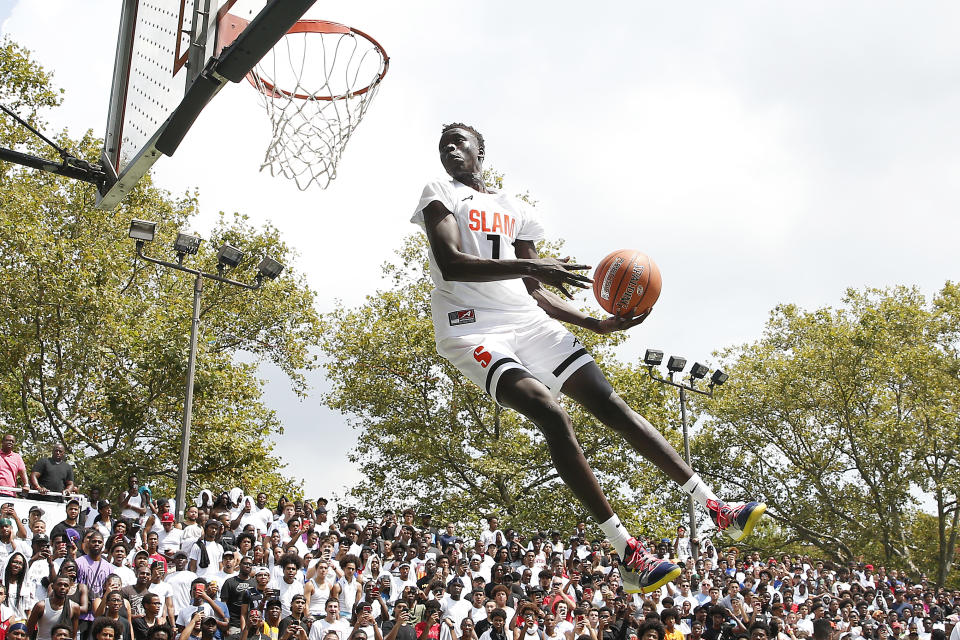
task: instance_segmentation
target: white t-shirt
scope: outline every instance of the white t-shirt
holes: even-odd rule
[[[220,565],[224,551],[223,546],[214,541],[207,542],[202,540],[194,544],[189,556],[190,561],[197,560],[197,565],[196,572],[197,576],[206,578],[209,575],[215,575],[221,572]],[[206,567],[200,567],[201,545],[206,547],[209,560],[209,565]]]
[[[171,572],[165,577],[164,582],[170,586],[172,590],[171,595],[173,599],[174,609],[175,613],[190,605],[192,601],[192,596],[190,592],[192,581],[197,578],[196,574],[188,570]]]
[[[537,241],[545,237],[542,225],[525,203],[502,192],[482,193],[449,177],[426,184],[411,221],[425,229],[423,209],[433,201],[438,201],[454,215],[460,232],[460,250],[464,253],[486,259],[516,259],[513,243],[517,240]],[[435,287],[430,296],[436,340],[454,336],[482,333],[507,325],[522,325],[547,318],[528,291],[520,278],[483,282],[445,281],[430,252],[430,270]]]
[[[459,600],[454,600],[449,596],[445,596],[441,602],[443,617],[447,617],[452,619],[457,628],[459,628],[461,621],[469,615],[473,607],[470,601],[462,598]]]
[[[294,596],[303,594],[304,588],[304,583],[299,579],[302,574],[298,574],[292,583],[286,583],[283,579],[277,580],[272,580],[268,585],[269,588],[278,590],[282,608],[282,617],[290,616],[290,604]]]
[[[171,585],[165,582],[158,583],[151,583],[148,588],[148,591],[155,594],[161,598],[161,605],[165,606],[166,602],[166,598],[173,596],[173,589]]]
[[[137,580],[135,572],[129,567],[125,565],[118,566],[114,564],[113,569],[113,574],[120,577],[122,586],[130,586],[135,584]]]
[[[309,635],[309,640],[322,640],[327,630],[331,629],[337,632],[340,640],[345,640],[353,628],[346,619],[340,617],[336,622],[330,623],[325,620],[318,620],[312,626]]]
[[[130,497],[127,501],[127,505],[121,512],[121,516],[135,522],[140,522],[142,517],[141,514],[128,507],[142,507],[142,498],[138,493]]]
[[[158,533],[160,553],[164,553],[167,549],[172,549],[175,551],[179,551],[181,547],[181,542],[183,538],[183,530],[174,527],[168,532],[162,530]]]
[[[215,617],[220,620],[220,616],[216,614],[210,604],[203,602],[199,606],[191,604],[180,609],[176,616],[176,625],[186,627],[189,623],[194,613],[198,610],[202,610],[202,617]]]

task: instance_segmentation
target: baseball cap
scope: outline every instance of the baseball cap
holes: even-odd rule
[[[32,506],[31,506],[28,512],[29,514],[38,513],[42,516],[45,513],[43,509],[36,505]]]
[[[162,523],[172,523],[176,520],[175,519],[173,514],[168,512],[169,513],[166,513],[162,514],[160,519]]]
[[[173,558],[175,559],[180,558],[184,558],[184,559],[188,558],[187,554],[182,551],[178,551],[174,554]]]
[[[33,537],[32,542],[33,546],[41,546],[46,545],[50,543],[50,539],[46,535],[40,534],[42,535],[37,535]]]
[[[264,573],[268,575],[270,574],[270,570],[267,567],[263,566],[257,566],[253,571],[254,576]]]
[[[868,571],[873,571],[874,569],[873,565],[872,564],[868,564],[863,568]]]

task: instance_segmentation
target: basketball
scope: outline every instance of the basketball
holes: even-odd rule
[[[602,260],[596,268],[593,277],[593,287],[596,299],[602,308],[611,314],[623,317],[635,317],[650,310],[659,298],[662,284],[661,274],[655,262],[645,253],[634,250],[623,249],[611,253]]]

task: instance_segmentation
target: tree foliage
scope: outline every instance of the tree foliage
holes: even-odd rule
[[[135,260],[133,243],[125,236],[132,217],[158,221],[158,239],[146,249],[157,254],[168,252],[176,231],[188,228],[198,213],[195,195],[173,196],[153,186],[148,176],[114,212],[96,211],[92,186],[2,163],[0,173],[0,426],[19,435],[26,459],[47,454],[53,442],[63,442],[72,456],[81,485],[103,484],[105,492],[124,487],[124,475],[133,470],[161,492],[171,496],[177,472],[193,284],[190,276]],[[197,364],[189,472],[190,488],[239,486],[249,490],[296,491],[298,483],[282,475],[282,464],[272,453],[272,437],[282,430],[276,414],[262,403],[262,381],[256,377],[257,362],[268,361],[282,368],[299,394],[306,392],[305,371],[315,366],[311,349],[319,342],[319,318],[313,308],[314,296],[301,275],[290,269],[256,293],[205,282]],[[216,247],[225,241],[243,248],[248,256],[230,276],[252,282],[258,260],[267,254],[289,265],[296,257],[271,225],[256,229],[243,215],[222,215],[190,264],[212,269]],[[49,77],[15,43],[4,41],[0,50],[0,95],[21,94],[24,105],[38,108],[57,105]],[[56,140],[90,161],[99,155],[99,142],[89,133],[75,141],[61,133]],[[0,144],[36,145],[3,128]]]
[[[842,562],[863,555],[920,573],[918,561],[929,557],[942,585],[954,560],[960,490],[960,398],[958,344],[960,321],[960,290],[949,282],[929,304],[917,290],[905,287],[848,291],[841,307],[805,311],[788,304],[774,309],[761,340],[727,350],[722,354],[731,378],[710,408],[711,418],[697,445],[699,463],[729,491],[762,496],[790,537],[818,547]],[[915,532],[931,528],[918,509],[917,493],[932,494],[937,505],[934,549],[927,548],[931,537],[915,537]],[[726,449],[728,464],[711,453],[719,448]]]
[[[382,508],[414,505],[440,519],[475,523],[479,514],[497,513],[510,522],[547,528],[568,527],[586,514],[554,470],[542,434],[517,413],[501,408],[436,352],[428,297],[432,288],[427,265],[427,243],[422,233],[406,238],[397,260],[383,266],[389,285],[355,308],[338,307],[325,318],[324,348],[327,355],[327,376],[333,388],[324,400],[332,408],[345,413],[359,434],[351,458],[364,474],[364,480],[352,489],[350,496],[373,513]],[[676,512],[684,505],[676,494],[664,488],[666,478],[636,454],[617,436],[570,402],[563,402],[573,419],[582,446],[615,509],[636,529],[660,535],[677,522]],[[659,385],[646,382],[646,376],[613,360],[613,350],[624,338],[623,334],[604,337],[578,330],[577,334],[630,404],[658,425],[664,425],[673,441],[677,440],[676,426],[667,416],[676,414]]]

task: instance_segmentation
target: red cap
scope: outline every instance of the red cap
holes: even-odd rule
[[[161,522],[164,523],[173,523],[175,520],[174,515],[171,513],[165,513],[161,515]]]
[[[869,564],[865,565],[865,570],[869,571],[873,571],[874,569],[874,568],[872,564]]]

